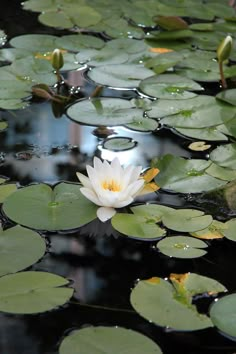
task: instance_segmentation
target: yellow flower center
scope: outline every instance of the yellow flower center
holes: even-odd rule
[[[112,180],[108,181],[106,180],[102,182],[102,188],[106,190],[108,190],[114,192],[119,192],[121,189],[120,183],[119,185],[115,180]]]

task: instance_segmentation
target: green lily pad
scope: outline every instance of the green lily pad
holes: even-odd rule
[[[203,249],[208,247],[206,243],[200,240],[195,239],[191,237],[181,236],[171,236],[165,238],[157,243],[156,247],[160,250],[160,252],[166,255],[171,257],[182,258],[197,258],[202,256],[206,254],[207,252]]]
[[[97,37],[84,34],[78,34],[80,33],[76,34],[67,35],[56,38],[55,43],[56,48],[58,48],[71,51],[76,52],[81,50],[81,48],[88,48],[101,49],[105,44],[105,42],[101,39]]]
[[[196,96],[196,93],[189,91],[200,91],[204,89],[197,83],[192,80],[185,77],[174,74],[162,74],[160,75],[151,76],[147,78],[142,80],[139,86],[140,91],[147,95],[159,98],[171,100],[176,99],[182,100],[183,99],[189,99]]]
[[[163,189],[171,190],[182,193],[199,193],[205,191],[212,190],[226,184],[226,182],[208,175],[205,171],[210,165],[212,161],[208,161],[199,159],[186,159],[168,154],[154,161],[155,166],[161,171],[155,178],[155,182]]]
[[[17,190],[17,186],[14,184],[5,184],[0,186],[0,203],[3,203],[6,198],[10,195]]]
[[[148,219],[152,219],[157,223],[161,221],[162,216],[167,215],[169,215],[167,214],[175,209],[163,205],[153,204],[143,204],[145,205],[140,205],[133,207],[131,207],[132,212],[136,215],[140,215],[141,217],[145,217]]]
[[[234,106],[236,106],[236,89],[228,89],[226,90],[225,90],[217,94],[216,97],[218,99],[228,103]]]
[[[32,47],[34,51],[35,52],[49,52],[53,51],[56,47],[55,42],[57,37],[55,36],[44,34],[26,34],[18,36],[17,36],[11,39],[10,41],[10,45],[16,48],[28,50],[32,52]]]
[[[202,239],[216,239],[223,238],[225,230],[228,229],[226,223],[220,222],[216,220],[213,220],[211,224],[206,228],[199,231],[189,233],[193,236]]]
[[[210,159],[216,164],[220,166],[228,168],[234,170],[236,169],[236,143],[232,144],[228,144],[222,145],[219,146],[210,153]]]
[[[101,85],[104,85],[109,87],[120,88],[131,88],[129,89],[135,88],[139,85],[140,81],[152,75],[153,75],[153,71],[146,68],[140,64],[137,65],[133,64],[118,64],[116,65],[102,65],[98,67],[91,69],[88,73],[88,77],[95,82]]]
[[[227,181],[231,181],[235,179],[236,179],[236,170],[234,170],[219,166],[214,163],[212,163],[206,170],[205,172],[210,175],[216,178]]]
[[[236,241],[236,231],[235,233],[236,227],[236,219],[232,219],[228,221],[225,224],[227,228],[227,229],[223,231],[225,237],[230,240],[232,241]]]
[[[191,113],[196,111],[200,108],[215,105],[216,101],[214,97],[205,95],[199,95],[194,97],[187,100],[171,100],[171,105],[169,99],[159,99],[153,102],[152,102],[151,106],[147,112],[148,117],[153,118],[161,118],[177,114],[182,112],[183,115],[187,113],[187,112]]]
[[[148,280],[140,280],[132,290],[130,300],[133,307],[140,315],[149,321],[153,322],[157,325],[177,330],[186,331],[200,330],[205,328],[212,327],[213,325],[209,317],[203,314],[198,313],[196,307],[187,299],[180,296],[174,287],[166,280],[159,278],[152,278]]]
[[[185,136],[197,139],[199,139],[200,136],[201,138],[201,139],[209,141],[227,141],[228,139],[229,138],[217,129],[217,126],[211,126],[213,127],[203,128],[198,128],[200,129],[194,128],[183,128],[175,127],[175,130],[181,134]]]
[[[73,293],[73,289],[65,287],[69,283],[67,279],[57,275],[45,272],[27,271],[29,272],[22,272],[14,274],[6,275],[0,278],[0,311],[15,314],[31,314],[44,312],[65,304],[71,297]]]
[[[124,151],[132,149],[137,146],[137,142],[130,138],[126,137],[114,137],[112,138],[107,138],[103,143],[103,148],[113,151]]]
[[[30,266],[38,261],[44,254],[46,250],[46,245],[44,240],[36,232],[22,227],[18,225],[3,231],[0,228],[0,245],[1,243],[0,252],[0,277],[9,273],[14,273],[24,269]]]
[[[108,354],[112,352],[114,354],[141,354],[145,353],[152,354],[161,354],[162,352],[158,345],[150,339],[142,334],[129,329],[118,327],[112,327],[98,326],[96,327],[89,327],[74,331],[63,339],[59,349],[59,354],[83,354],[87,352],[91,354]]]
[[[72,119],[80,123],[88,124],[96,126],[104,126],[123,125],[138,120],[142,120],[143,113],[142,109],[135,108],[131,102],[127,100],[116,98],[94,98],[79,101],[71,105],[67,110],[67,115]]]
[[[155,240],[165,235],[166,231],[156,224],[156,219],[149,216],[142,216],[135,214],[116,213],[112,218],[111,222],[113,227],[118,231],[123,234],[131,238],[139,239],[145,241],[150,241]]]
[[[236,339],[236,326],[235,322],[236,310],[236,294],[231,294],[221,298],[214,302],[210,309],[210,317],[213,323],[220,331],[220,332],[234,340]]]
[[[143,132],[147,132],[154,131],[159,127],[159,123],[156,120],[147,118],[148,117],[144,117],[141,119],[134,119],[131,123],[125,124],[125,127],[132,130]]]
[[[211,215],[204,215],[204,213],[198,210],[194,209],[177,209],[167,214],[162,217],[162,221],[166,227],[172,230],[178,231],[181,232],[191,232],[198,231],[204,229],[210,225],[212,221],[213,220]]]
[[[97,207],[83,196],[80,191],[80,184],[60,183],[53,188],[45,184],[39,184],[33,185],[19,189],[8,197],[3,204],[3,211],[9,218],[15,222],[33,229],[46,230],[50,231],[59,230],[67,230],[77,228],[91,221],[96,218],[96,213]]]

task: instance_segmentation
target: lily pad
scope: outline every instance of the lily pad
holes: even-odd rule
[[[210,309],[210,317],[213,323],[220,331],[222,333],[228,337],[231,337],[231,339],[236,340],[236,326],[235,322],[236,310],[236,294],[231,294],[221,298],[214,302]]]
[[[91,354],[102,354],[100,353],[108,354],[112,352],[112,354],[141,354],[145,353],[152,354],[161,354],[162,352],[158,345],[150,339],[142,334],[129,329],[127,329],[120,327],[112,327],[99,326],[95,327],[89,327],[74,331],[63,339],[59,349],[59,354],[83,354],[87,352]]]
[[[80,184],[60,183],[53,188],[45,184],[39,184],[33,185],[19,189],[8,197],[3,204],[3,211],[9,218],[15,222],[33,229],[46,230],[50,231],[59,230],[67,230],[77,228],[91,221],[96,218],[96,213],[97,207],[83,196],[80,191]]]
[[[197,83],[192,80],[182,76],[174,74],[162,74],[160,75],[151,76],[147,78],[142,80],[139,86],[140,91],[147,95],[159,98],[171,100],[176,99],[182,100],[183,99],[189,99],[194,97],[198,94],[189,91],[200,91],[204,89]]]
[[[154,278],[139,281],[132,291],[130,299],[132,305],[137,312],[143,317],[149,321],[163,327],[171,328],[177,330],[188,331],[198,330],[214,326],[213,325],[210,318],[203,314],[198,313],[196,307],[189,302],[189,299],[178,297],[178,293],[174,287],[166,280],[154,277]]]
[[[194,239],[194,238],[183,236],[171,236],[165,238],[157,243],[156,247],[160,250],[160,252],[166,255],[171,257],[182,258],[195,258],[200,257],[206,254],[207,252],[203,249],[208,247],[207,244],[202,241]],[[201,241],[199,242],[194,242],[196,241]]]
[[[197,139],[199,139],[200,136],[202,140],[203,139],[209,141],[227,141],[228,139],[228,137],[216,128],[218,127],[216,126],[210,126],[212,127],[202,128],[183,128],[175,127],[175,130],[179,133],[185,136]]]
[[[205,191],[212,190],[221,186],[227,183],[227,182],[213,177],[207,174],[205,171],[210,165],[212,161],[208,161],[199,159],[186,159],[168,154],[160,158],[156,161],[154,161],[155,166],[160,170],[160,173],[155,177],[155,181],[161,188],[178,192],[185,193],[199,193]]]
[[[0,185],[0,203],[3,203],[6,198],[11,194],[17,190],[17,186],[14,184],[11,183],[7,184]],[[1,181],[0,183],[1,184]]]
[[[133,122],[126,124],[125,125],[126,128],[137,131],[143,132],[147,132],[154,131],[159,127],[159,123],[156,120],[147,118],[148,117],[144,117],[141,119],[134,119]]]
[[[132,89],[137,87],[139,85],[140,81],[152,75],[153,75],[153,71],[146,68],[141,64],[137,65],[127,64],[121,64],[119,65],[102,65],[98,67],[91,69],[88,73],[88,77],[95,82],[101,85],[104,85],[109,87],[120,88],[128,88]]]
[[[115,137],[111,138],[107,138],[103,143],[103,148],[106,149],[113,151],[124,151],[132,149],[137,146],[137,142],[130,138],[126,137]]]
[[[18,225],[3,231],[0,228],[0,277],[9,273],[14,273],[24,269],[30,266],[38,261],[44,254],[46,250],[46,245],[44,240],[36,232],[22,227]]]
[[[225,230],[228,228],[226,224],[222,222],[216,221],[218,220],[213,220],[211,224],[206,228],[199,231],[189,233],[191,234],[191,235],[200,239],[216,239],[223,238]]]
[[[191,232],[198,231],[204,229],[209,226],[212,222],[212,220],[213,220],[211,215],[204,215],[204,213],[198,210],[194,209],[177,209],[167,214],[162,217],[162,221],[166,227],[172,230],[178,231],[181,232]]]
[[[112,225],[116,230],[125,235],[131,238],[139,239],[145,241],[150,241],[155,240],[165,235],[166,231],[156,224],[156,219],[148,216],[142,216],[135,214],[116,213],[112,218]]]
[[[236,143],[232,143],[234,144],[229,144],[221,145],[219,146],[210,153],[210,159],[216,164],[220,166],[228,168],[234,170],[236,169]]]
[[[6,275],[0,278],[0,311],[15,314],[31,314],[44,312],[63,305],[70,299],[73,293],[73,289],[65,287],[69,283],[67,279],[57,275],[45,272],[27,271],[29,272],[22,272],[14,274]]]
[[[235,233],[236,227],[236,219],[232,219],[228,221],[225,224],[227,228],[227,229],[223,231],[225,237],[230,240],[232,241],[236,241],[236,231]]]
[[[143,113],[142,109],[135,108],[135,107],[130,101],[122,99],[116,98],[94,98],[79,101],[71,105],[67,110],[67,115],[72,119],[80,123],[88,124],[96,126],[104,126],[123,125],[129,123],[131,123],[136,120],[142,120]]]
[[[1,131],[5,130],[8,126],[8,123],[5,121],[0,120],[0,131]]]
[[[216,97],[218,99],[228,103],[234,106],[236,106],[236,89],[228,89],[226,90],[225,90],[217,94]]]
[[[212,176],[222,180],[229,181],[236,179],[236,170],[229,169],[224,167],[222,167],[214,163],[213,163],[206,169],[206,173]]]
[[[139,215],[148,219],[152,219],[157,223],[161,221],[162,216],[166,215],[175,209],[163,205],[155,204],[143,204],[145,205],[140,205],[133,207],[131,207],[132,212],[136,215]]]

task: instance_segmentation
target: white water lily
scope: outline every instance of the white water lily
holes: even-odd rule
[[[97,217],[103,222],[104,222],[111,218],[116,212],[115,208],[121,208],[126,206],[133,202],[134,198],[143,190],[145,182],[144,178],[140,178],[140,175],[142,168],[141,166],[132,166],[122,167],[117,157],[110,164],[106,161],[102,162],[99,158],[95,157],[94,160],[94,168],[88,165],[86,166],[88,177],[78,172],[76,174],[83,186],[80,190],[85,197],[100,207],[97,211]]]

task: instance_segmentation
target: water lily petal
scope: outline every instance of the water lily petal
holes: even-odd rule
[[[76,173],[77,177],[81,183],[82,183],[84,187],[89,188],[93,187],[92,186],[92,185],[88,177],[84,176],[82,173],[78,172]]]
[[[103,205],[98,198],[96,194],[93,190],[88,188],[83,187],[81,188],[80,189],[81,193],[88,199],[94,203],[95,204],[99,206]]]
[[[100,207],[99,209],[98,207],[97,213],[97,217],[103,222],[104,222],[110,219],[115,215],[116,211],[114,208],[106,207]]]

